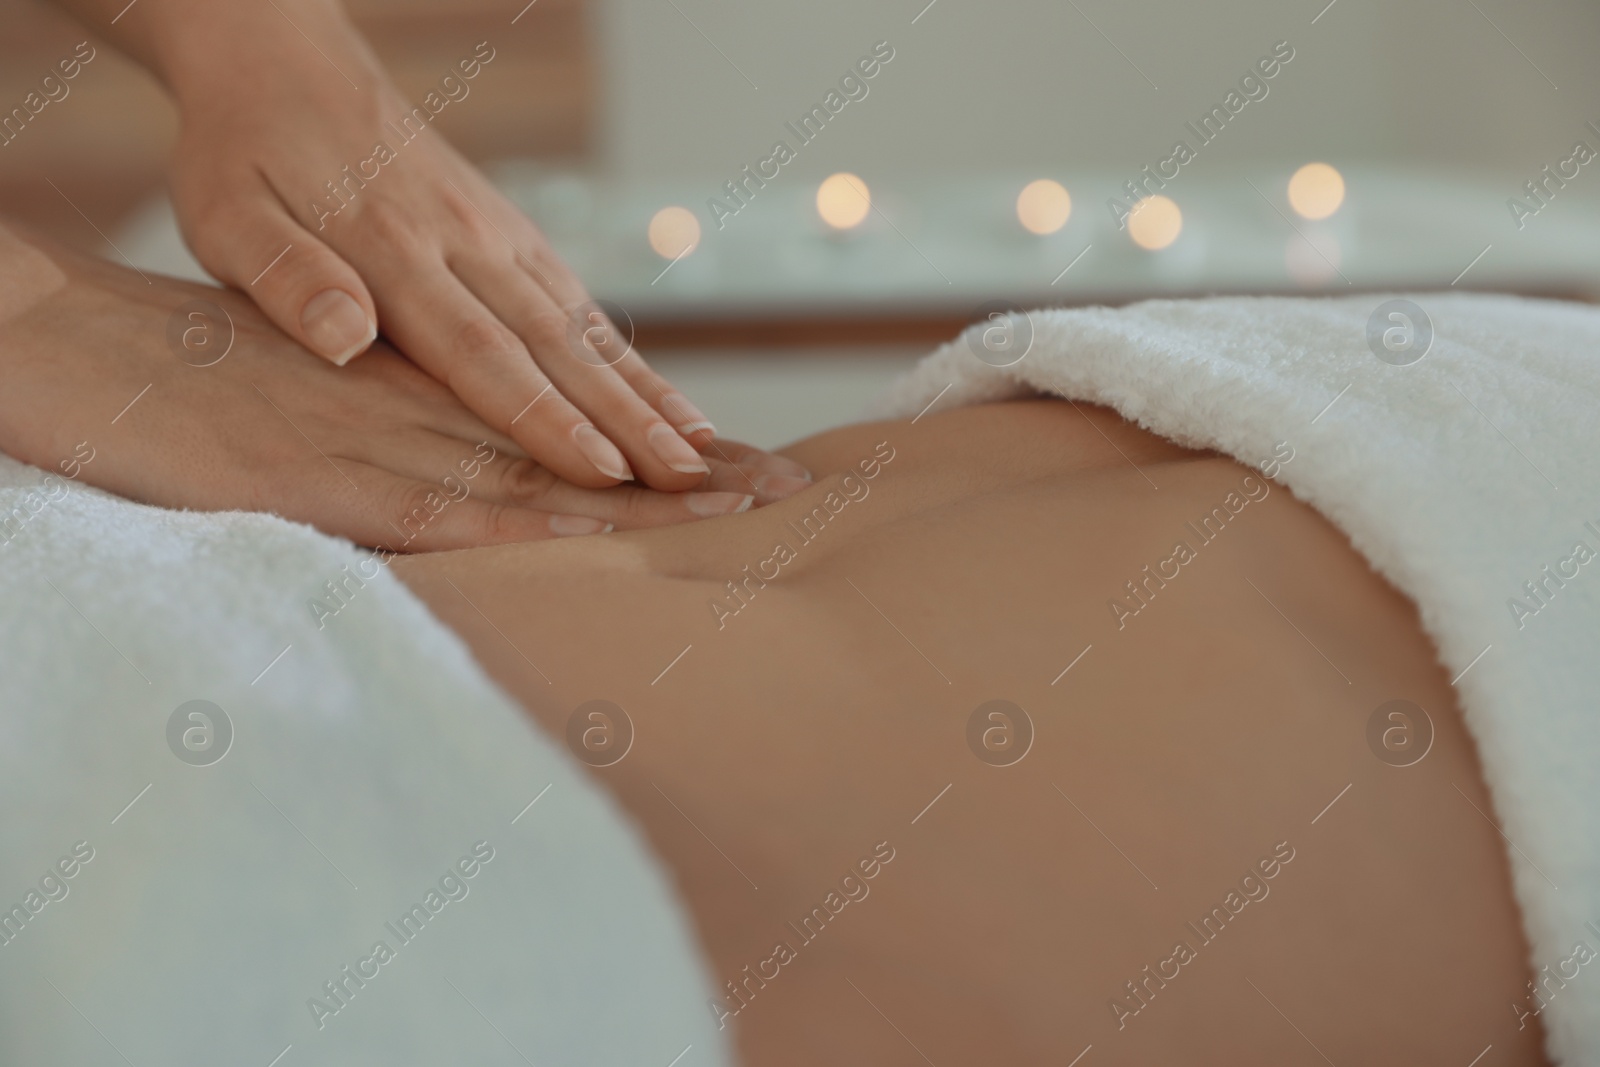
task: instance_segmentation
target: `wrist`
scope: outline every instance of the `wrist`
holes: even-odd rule
[[[213,0],[166,0],[167,23],[149,49],[152,68],[171,91],[181,110],[241,99],[261,101],[276,97],[274,86],[294,85],[298,96],[325,86],[345,92],[375,90],[384,82],[381,68],[360,34],[334,0],[275,0],[271,3],[242,5],[218,4]]]

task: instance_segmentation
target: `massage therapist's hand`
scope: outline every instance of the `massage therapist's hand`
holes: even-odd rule
[[[104,261],[80,257],[0,228],[0,449],[17,458],[128,497],[171,508],[268,510],[371,546],[433,550],[597,532],[604,528],[663,525],[744,510],[779,458],[729,442],[715,442],[740,468],[715,457],[700,492],[666,493],[635,486],[590,489],[573,486],[528,458],[514,442],[485,426],[441,385],[381,344],[351,368],[337,369],[283,336],[246,299],[228,291],[139,273]]]
[[[222,3],[212,0],[144,0],[109,25],[126,0],[62,0],[85,22],[146,62],[170,87],[178,103],[182,130],[171,170],[171,187],[183,232],[211,275],[248,294],[284,332],[330,361],[342,364],[366,350],[378,333],[453,392],[486,423],[517,441],[528,454],[573,484],[598,488],[635,478],[656,489],[683,491],[707,474],[697,448],[715,433],[702,414],[619,339],[578,282],[537,229],[432,129],[434,114],[483,106],[470,95],[479,83],[510,75],[497,48],[514,48],[520,31],[507,21],[503,38],[467,47],[438,73],[439,85],[415,102],[399,94],[334,0],[280,0]]]

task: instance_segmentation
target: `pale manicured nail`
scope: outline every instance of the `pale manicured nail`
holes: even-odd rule
[[[647,440],[661,461],[677,472],[705,474],[710,472],[704,460],[680,434],[665,423],[657,423],[647,432]]]
[[[728,492],[689,492],[684,495],[685,503],[689,510],[700,517],[714,517],[747,511],[753,504],[755,498],[751,495]]]
[[[772,472],[806,480],[807,482],[814,480],[811,472],[801,464],[789,458],[773,454],[769,454],[765,459],[764,465]]]
[[[682,394],[678,392],[672,392],[663,396],[663,405],[668,413],[669,418],[679,433],[686,436],[697,432],[706,431],[715,433],[715,427],[705,415]]]
[[[774,500],[786,498],[810,487],[813,483],[808,479],[779,474],[765,474],[756,478],[754,483],[759,492]]]
[[[553,534],[559,537],[579,536],[609,532],[614,528],[614,524],[589,517],[557,514],[549,517],[549,527]]]
[[[377,334],[376,325],[357,302],[348,293],[338,289],[329,289],[316,294],[306,304],[301,315],[301,325],[311,349],[319,355],[338,366],[342,366],[370,346]]]
[[[576,443],[587,459],[602,473],[610,477],[625,481],[633,480],[634,476],[621,452],[591,424],[584,423],[574,428],[573,435]]]

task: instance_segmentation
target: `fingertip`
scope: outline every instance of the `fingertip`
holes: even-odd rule
[[[683,501],[686,508],[697,517],[708,518],[740,513],[748,511],[755,502],[755,497],[751,494],[711,491],[713,492],[690,492],[683,494]]]
[[[590,423],[585,422],[573,427],[572,438],[585,457],[604,476],[623,482],[634,480],[634,473],[621,452],[610,440]]]
[[[302,308],[300,323],[308,348],[335,366],[344,366],[371,346],[377,335],[377,323],[353,296],[341,288],[327,288],[312,296]]]
[[[701,411],[680,392],[672,391],[662,395],[659,409],[673,427],[685,438],[703,434],[713,439],[716,433],[714,425]]]
[[[547,521],[550,531],[555,537],[569,537],[608,533],[615,529],[615,524],[586,516],[552,514]]]
[[[716,439],[716,428],[707,422],[681,427],[676,427],[677,431],[698,451],[702,451],[711,445]]]
[[[811,487],[813,483],[807,478],[799,478],[781,474],[770,473],[758,475],[754,482],[763,503],[771,503],[785,499]]]
[[[709,468],[702,456],[678,432],[663,422],[658,422],[646,432],[646,441],[662,464],[679,473],[703,476],[709,474]]]
[[[814,481],[812,473],[804,466],[796,461],[774,453],[769,453],[764,460],[764,465],[773,473],[800,479],[808,483]]]

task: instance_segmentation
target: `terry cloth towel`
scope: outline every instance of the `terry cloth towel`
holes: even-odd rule
[[[1600,308],[1497,296],[1421,294],[1409,298],[1233,299],[1147,302],[1123,309],[1042,310],[981,323],[925,358],[879,404],[885,415],[1040,393],[1099,403],[1181,445],[1218,450],[1254,467],[1287,440],[1295,452],[1276,477],[1341,529],[1377,571],[1413,600],[1461,696],[1505,836],[1514,884],[1537,970],[1572,958],[1576,943],[1600,952],[1600,838],[1600,432]],[[1600,1065],[1600,978],[1588,966],[1551,996],[1542,1017],[1552,1058],[1565,1065]]]
[[[711,988],[686,918],[636,833],[566,751],[546,738],[490,683],[463,646],[386,570],[358,585],[368,553],[269,515],[175,513],[129,503],[0,457],[0,1031],[0,1064],[333,1067],[476,1063],[726,1065],[730,1056],[705,1007]],[[346,606],[320,622],[307,603],[341,584]]]

